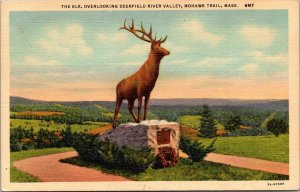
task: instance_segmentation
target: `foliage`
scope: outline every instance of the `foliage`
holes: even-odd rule
[[[239,115],[235,115],[237,116],[232,116],[229,121],[225,124],[225,130],[230,131],[230,132],[235,130],[239,129],[241,124],[241,120]]]
[[[130,170],[136,173],[141,172],[145,170],[154,162],[155,158],[155,156],[151,149],[147,148],[143,148],[139,150],[137,150],[129,146],[125,146],[127,145],[123,146],[118,150],[118,162],[117,162],[120,167]]]
[[[15,151],[28,150],[30,147],[31,149],[31,141],[33,140],[34,136],[33,129],[28,130],[24,129],[20,126],[18,128],[14,129],[11,130],[10,135],[10,145],[11,151]],[[27,141],[25,142],[21,142],[25,140],[27,139]]]
[[[75,142],[74,146],[75,150],[79,153],[80,158],[84,159],[86,161],[92,162],[99,163],[107,167],[119,167],[124,169],[128,169],[134,172],[138,172],[142,171],[146,169],[151,165],[155,158],[151,150],[142,148],[144,149],[136,150],[131,147],[127,146],[119,147],[115,144],[108,141],[99,141],[96,137],[86,134],[81,134]]]
[[[215,150],[215,149],[213,146],[216,140],[216,139],[211,142],[207,147],[200,142],[193,140],[185,136],[182,136],[180,139],[180,147],[185,153],[189,155],[189,158],[196,162],[202,161],[207,155],[209,153]]]
[[[73,145],[74,141],[79,134],[77,132],[73,132],[71,131],[71,127],[68,127],[67,130],[62,132],[62,133],[55,131],[50,131],[47,129],[41,129],[37,132],[35,133],[32,128],[29,130],[19,126],[18,128],[14,128],[10,129],[10,150],[13,151],[17,151],[33,149],[51,148],[56,147],[69,147]]]
[[[97,162],[100,161],[99,153],[97,152],[99,147],[99,142],[97,141],[95,136],[93,136],[86,134],[83,133],[79,135],[74,142],[74,148],[78,153],[81,158],[87,161]]]
[[[277,113],[275,112],[270,113],[265,119],[264,119],[260,125],[261,128],[265,128],[266,130],[268,122],[273,119],[275,118]]]
[[[118,146],[114,143],[112,143],[108,141],[97,141],[98,143],[98,147],[96,151],[94,151],[99,157],[99,162],[104,164],[105,165],[109,167],[116,165],[118,157]]]
[[[119,169],[119,167],[106,168],[106,167],[98,163],[93,163],[85,161],[78,157],[71,158],[62,160],[62,162],[84,167],[93,168],[93,169],[112,174],[126,177],[136,181],[205,181],[210,180],[229,181],[242,180],[240,181],[249,180],[288,180],[289,176],[274,174],[261,171],[252,170],[241,168],[234,167],[227,165],[205,161],[195,162],[191,164],[191,159],[180,159],[176,166],[164,168],[165,169],[154,169],[150,167],[144,171],[139,173],[132,172],[129,170],[123,169]]]
[[[37,148],[42,148],[57,147],[61,147],[61,143],[58,137],[56,136],[54,131],[50,131],[46,129],[40,129],[37,134],[36,145]]]
[[[231,131],[230,132],[223,135],[224,136],[234,137],[239,136],[257,136],[270,135],[270,133],[267,129],[261,128],[246,128],[244,129],[239,129]]]
[[[214,122],[214,118],[208,106],[209,105],[203,105],[203,108],[201,121],[199,129],[199,134],[201,137],[205,137],[210,138],[217,136],[216,135],[217,130],[215,120]]]
[[[71,130],[71,126],[69,124],[66,128],[66,130],[62,130],[61,134],[62,138],[61,142],[63,146],[68,147],[70,147],[74,145],[74,141],[73,137],[74,137]]]
[[[278,119],[277,118],[270,120],[267,124],[267,130],[271,132],[277,137],[278,137],[278,135],[282,133],[286,133],[288,129],[288,124],[284,121],[282,119]]]

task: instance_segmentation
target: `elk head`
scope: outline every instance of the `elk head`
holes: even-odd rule
[[[162,58],[163,57],[170,54],[171,53],[160,45],[165,42],[167,40],[167,36],[166,35],[164,39],[160,38],[159,40],[156,40],[156,35],[153,39],[152,32],[152,26],[150,26],[150,30],[148,34],[143,28],[143,24],[141,22],[141,29],[135,29],[134,25],[134,21],[132,18],[132,22],[131,26],[127,27],[126,24],[126,19],[124,22],[124,26],[119,29],[119,30],[124,29],[130,32],[140,39],[147,42],[151,43],[151,52],[156,55]]]

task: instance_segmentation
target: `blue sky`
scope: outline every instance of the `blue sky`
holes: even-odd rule
[[[134,18],[136,26],[143,22],[144,28],[148,29],[151,24],[158,37],[168,35],[168,40],[162,45],[172,53],[161,61],[160,75],[152,95],[153,98],[228,98],[251,99],[288,99],[288,15],[286,10],[266,10],[216,11],[208,10],[206,11],[109,11],[69,12],[11,12],[10,17],[10,39],[11,95],[46,100],[114,100],[116,83],[134,72],[144,63],[150,50],[150,44],[140,40],[124,30],[117,30],[123,25],[124,19],[130,20]]]

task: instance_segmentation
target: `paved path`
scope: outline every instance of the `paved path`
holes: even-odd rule
[[[235,156],[229,155],[225,155],[213,153],[209,153],[205,159],[207,161],[208,161],[225,164],[230,165],[235,167],[248,168],[246,169],[258,170],[273,173],[285,175],[289,175],[289,165],[288,163],[284,163],[265,160],[263,160],[252,158]],[[181,151],[180,152],[180,156],[184,158],[188,157],[189,156]]]
[[[252,158],[235,156],[229,155],[225,155],[213,153],[209,153],[205,160],[208,161],[225,164],[230,165],[236,167],[248,168],[248,169],[265,171],[267,172],[285,175],[289,175],[289,164],[287,163],[277,162]]]
[[[60,159],[64,159],[72,157],[77,156],[77,152],[71,151],[72,152],[67,152],[56,154],[43,156],[35,157],[30,158],[14,162],[13,165],[17,168],[34,176],[38,177],[41,181],[48,182],[75,182],[82,181],[80,182],[89,181],[130,181],[129,179],[119,176],[104,173],[100,171],[83,167],[72,165],[67,163],[63,163],[59,162]]]
[[[13,165],[17,168],[34,176],[38,177],[41,181],[48,182],[71,182],[82,181],[80,182],[89,181],[130,181],[129,179],[119,176],[104,173],[100,171],[92,169],[59,162],[60,159],[64,159],[76,156],[78,152],[74,151],[62,153],[30,158],[14,162]],[[267,172],[285,175],[289,175],[289,164],[287,163],[276,162],[270,161],[251,158],[242,157],[212,153],[211,153],[204,159],[208,161],[225,164],[237,167],[245,168],[255,170],[259,170]],[[181,151],[180,152],[180,156],[186,158],[189,156]]]

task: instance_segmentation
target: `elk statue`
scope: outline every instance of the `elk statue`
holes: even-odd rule
[[[159,70],[161,59],[165,56],[171,53],[160,45],[167,40],[167,36],[163,39],[156,40],[156,37],[153,38],[152,33],[152,28],[150,25],[150,31],[146,33],[141,22],[141,29],[136,29],[134,25],[134,21],[132,18],[132,24],[128,28],[126,25],[126,19],[124,22],[124,26],[119,29],[120,30],[124,29],[128,31],[134,35],[138,38],[144,41],[151,43],[151,49],[147,59],[137,72],[127,78],[122,80],[117,84],[116,91],[116,103],[113,122],[113,128],[117,127],[116,126],[116,122],[120,108],[124,99],[128,100],[128,109],[133,118],[135,122],[140,123],[141,121],[141,113],[143,97],[145,97],[144,102],[144,120],[146,120],[147,116],[149,101],[151,92],[154,87],[159,74]],[[135,99],[138,99],[138,116],[136,116],[133,111]]]

